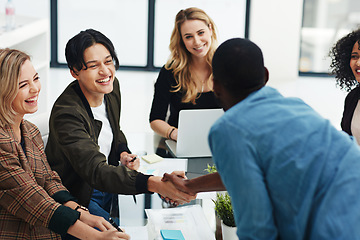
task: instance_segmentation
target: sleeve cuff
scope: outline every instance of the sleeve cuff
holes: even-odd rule
[[[135,186],[138,193],[150,193],[152,194],[153,192],[148,191],[147,186],[148,178],[153,175],[145,175],[141,173],[139,173],[136,177]]]
[[[60,191],[56,193],[51,196],[55,201],[61,204],[65,203],[69,201],[73,201],[77,202],[77,199],[71,195],[68,191],[62,190],[64,191]]]
[[[131,155],[131,152],[128,147],[127,144],[124,143],[120,143],[118,146],[118,150],[119,154],[125,151],[126,152],[130,153]]]
[[[63,236],[66,235],[67,232],[70,226],[71,226],[78,220],[80,216],[80,212],[74,210],[68,207],[60,205],[55,211],[49,223],[49,229]]]

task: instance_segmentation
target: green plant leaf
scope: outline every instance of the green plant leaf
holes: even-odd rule
[[[203,170],[209,173],[213,173],[217,172],[216,166],[214,165],[207,164],[207,168]]]
[[[235,223],[232,206],[230,197],[227,192],[224,194],[217,193],[217,198],[214,202],[215,204],[215,209],[216,213],[221,220],[222,220],[224,224],[231,227],[235,227],[236,226]]]

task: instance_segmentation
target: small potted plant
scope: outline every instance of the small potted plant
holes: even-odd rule
[[[227,192],[218,192],[216,195],[216,200],[213,200],[217,217],[221,220],[222,234],[222,238],[223,240],[227,240],[238,239],[236,235],[236,227],[233,212],[231,201],[230,197]],[[217,172],[215,165],[211,166],[209,164],[206,170],[208,173],[212,173]]]

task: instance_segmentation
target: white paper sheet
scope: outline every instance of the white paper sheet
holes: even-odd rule
[[[186,240],[215,240],[215,234],[211,229],[202,209],[200,205],[191,205],[182,207],[162,209],[147,209],[145,210],[148,217],[148,231],[150,239],[161,239],[161,237],[159,238],[161,229],[170,229],[181,230],[183,235]]]
[[[148,239],[148,235],[147,226],[119,226],[123,229],[124,229],[127,234],[130,235],[131,239],[132,240],[144,240]]]
[[[162,161],[150,164],[143,160],[141,160],[140,165],[139,172],[141,172],[145,174],[149,174],[157,176],[163,176],[164,173],[170,173],[174,171],[187,171],[187,165],[188,159],[168,158],[164,158],[164,160]]]

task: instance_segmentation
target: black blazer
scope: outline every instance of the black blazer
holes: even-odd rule
[[[353,114],[357,105],[358,101],[360,98],[360,87],[355,87],[346,97],[344,107],[343,115],[341,123],[341,126],[342,130],[346,132],[350,135],[352,135],[351,130],[351,123],[353,116]]]

